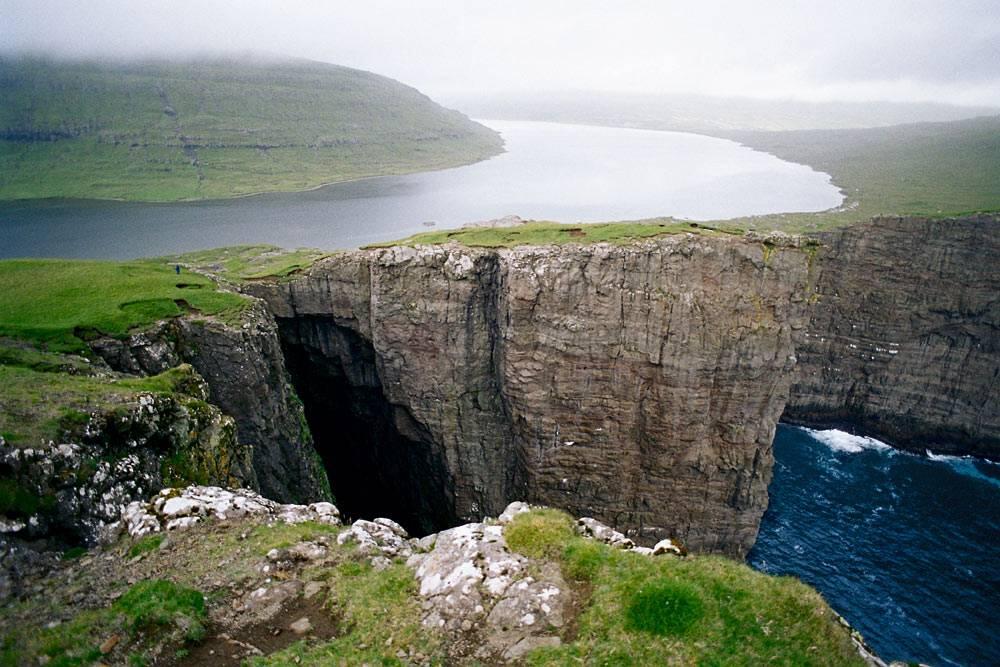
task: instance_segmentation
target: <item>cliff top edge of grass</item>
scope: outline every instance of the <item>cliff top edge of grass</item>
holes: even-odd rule
[[[249,303],[247,298],[231,292],[221,291],[215,281],[194,271],[183,270],[178,274],[173,263],[151,260],[125,262],[51,259],[15,259],[0,261],[0,280],[6,288],[0,293],[0,336],[28,341],[54,351],[83,351],[88,338],[101,335],[123,337],[133,330],[160,320],[191,313],[219,316],[240,311]]]

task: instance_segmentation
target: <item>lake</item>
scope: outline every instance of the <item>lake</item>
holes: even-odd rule
[[[595,222],[667,216],[703,220],[780,212],[825,210],[840,205],[842,197],[827,175],[726,140],[686,133],[515,121],[481,121],[502,133],[507,152],[488,160],[459,168],[335,184],[307,192],[266,194],[238,199],[162,204],[69,200],[49,200],[0,203],[0,257],[28,256],[121,259],[168,254],[228,245],[269,243],[285,247],[349,248],[400,238],[429,229],[453,227],[512,214],[523,218],[576,222]]]

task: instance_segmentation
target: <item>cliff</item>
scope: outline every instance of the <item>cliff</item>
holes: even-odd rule
[[[239,441],[252,452],[253,478],[244,480],[271,498],[286,502],[305,502],[328,499],[329,489],[325,474],[312,446],[312,439],[302,408],[288,377],[274,320],[259,303],[242,311],[234,320],[189,316],[163,321],[152,328],[121,339],[106,337],[90,342],[92,349],[116,371],[145,375],[159,373],[180,363],[190,363],[207,384],[209,401],[235,420]]]
[[[135,332],[88,340],[102,362],[90,365],[70,356],[46,362],[28,343],[8,341],[6,423],[34,443],[42,437],[41,467],[8,461],[0,479],[29,478],[30,508],[58,495],[63,477],[87,478],[88,459],[121,459],[113,442],[54,431],[44,424],[96,419],[92,395],[120,405],[123,390],[166,393],[155,424],[125,440],[141,443],[144,484],[106,495],[134,474],[111,468],[107,489],[96,484],[86,507],[59,510],[69,523],[40,526],[38,534],[63,533],[93,540],[118,506],[155,487],[178,451],[176,480],[240,483],[279,501],[308,502],[330,498],[329,475],[340,506],[351,517],[391,516],[421,535],[500,512],[510,501],[524,499],[601,519],[644,544],[675,538],[694,550],[743,555],[753,543],[766,502],[772,464],[771,444],[776,420],[864,431],[902,447],[995,457],[1000,445],[1000,412],[995,383],[1000,374],[1000,275],[995,215],[946,220],[884,218],[810,239],[730,235],[700,228],[629,242],[486,248],[446,245],[371,249],[333,255],[290,277],[244,282],[241,289],[257,297],[214,315],[193,310]],[[190,363],[200,388],[195,411],[172,403],[157,374]],[[211,469],[212,452],[224,452],[224,466]],[[35,514],[1,511],[16,523]],[[36,428],[14,423],[35,413]]]
[[[673,536],[695,550],[743,554],[752,544],[767,501],[773,431],[788,396],[794,364],[793,330],[803,324],[811,253],[786,240],[681,234],[625,245],[523,247],[493,250],[446,246],[358,251],[326,259],[292,282],[255,284],[247,289],[265,300],[277,319],[288,364],[342,508],[348,515],[386,514],[423,533],[499,511],[510,501],[521,498],[597,517],[648,543]]]
[[[995,214],[947,220],[916,218],[876,218],[871,222],[820,235],[823,247],[818,256],[816,295],[807,326],[797,338],[798,372],[783,420],[814,426],[845,426],[883,439],[896,446],[910,449],[994,457],[1000,452],[1000,309],[1000,242],[996,234],[1000,220]]]

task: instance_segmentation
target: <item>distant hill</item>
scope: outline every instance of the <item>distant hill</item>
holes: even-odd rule
[[[391,79],[368,72],[306,60],[224,59],[128,62],[108,61],[62,61],[49,59],[0,57],[0,199],[55,197],[106,198],[153,201],[230,197],[258,192],[302,190],[335,181],[456,166],[486,158],[503,150],[500,136],[457,112],[443,108],[416,90]]]
[[[952,121],[979,116],[1000,114],[1000,108],[968,107],[937,103],[859,102],[814,102],[676,94],[661,95],[595,92],[561,92],[540,94],[453,95],[444,102],[478,118],[533,120],[707,133],[749,130],[781,131],[811,129],[843,129],[888,126],[907,123]]]
[[[972,212],[1000,210],[1000,115],[939,123],[916,123],[880,128],[775,132],[732,132],[729,137],[787,160],[805,164],[832,175],[834,182],[844,190],[848,200],[842,217],[851,220],[862,219],[881,214],[955,215]]]

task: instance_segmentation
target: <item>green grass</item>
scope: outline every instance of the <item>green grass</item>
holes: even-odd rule
[[[33,446],[53,440],[59,441],[66,435],[74,435],[87,421],[91,412],[132,404],[140,393],[174,394],[183,393],[191,377],[190,367],[182,366],[154,376],[139,378],[119,378],[68,374],[60,372],[44,372],[18,366],[0,365],[0,431],[9,444],[20,446]]]
[[[159,548],[166,537],[161,534],[152,534],[141,538],[135,541],[129,549],[127,553],[128,558],[134,558],[153,551]]]
[[[0,338],[0,365],[17,366],[41,372],[62,372],[76,375],[83,374],[90,374],[94,371],[92,366],[85,358],[37,349],[28,342],[15,340],[7,338]]]
[[[291,667],[295,665],[399,665],[408,664],[394,655],[399,650],[422,654],[433,664],[444,664],[444,654],[441,638],[431,630],[422,626],[416,584],[412,571],[399,561],[382,571],[375,571],[366,560],[350,560],[330,569],[326,574],[331,593],[330,600],[331,612],[340,618],[345,632],[332,640],[316,644],[299,642],[281,651],[250,661],[256,667]]]
[[[34,661],[30,664],[46,664],[50,667],[71,667],[94,664],[103,657],[99,648],[103,641],[115,634],[124,635],[135,659],[144,659],[142,650],[164,635],[178,641],[196,641],[203,636],[206,619],[205,602],[201,593],[166,580],[147,580],[136,583],[108,608],[81,611],[68,621],[50,627],[36,628],[29,632],[17,627],[4,627],[0,655],[0,667],[22,665],[27,656],[45,656],[48,662]]]
[[[517,520],[508,525],[504,532],[505,539],[512,550],[533,558],[558,559],[569,542],[575,541],[576,533],[573,519],[559,510],[541,508],[517,516]]]
[[[747,566],[722,557],[702,556],[684,558],[640,556],[567,533],[572,520],[560,511],[544,510],[519,515],[504,529],[510,548],[544,555],[556,553],[565,575],[580,594],[589,593],[578,621],[575,638],[558,647],[538,649],[528,655],[528,664],[601,664],[634,665],[658,664],[739,665],[773,664],[796,665],[864,665],[841,626],[819,593],[791,577],[773,577],[756,572]]]
[[[142,581],[131,587],[114,605],[113,609],[124,616],[126,627],[134,634],[145,631],[176,625],[184,629],[184,639],[195,642],[204,636],[206,615],[204,596],[198,591],[177,585],[170,581],[160,579]]]
[[[249,303],[247,299],[234,293],[218,291],[210,279],[189,270],[175,276],[174,266],[162,262],[146,261],[118,262],[74,260],[17,259],[0,261],[0,278],[5,288],[0,294],[0,335],[30,341],[63,351],[85,350],[84,338],[97,333],[121,337],[134,328],[149,325],[155,321],[195,311],[208,315],[215,315],[237,311]]]
[[[668,218],[661,218],[641,222],[625,223],[568,224],[553,222],[530,222],[514,226],[493,228],[472,227],[421,233],[402,240],[372,245],[367,248],[390,247],[394,245],[431,245],[456,242],[473,247],[499,248],[526,245],[550,245],[598,243],[625,244],[640,240],[669,234],[690,233],[712,235],[742,233],[732,229],[720,229],[696,223],[678,221]]]
[[[287,278],[308,267],[319,260],[330,256],[331,252],[308,248],[289,250],[270,245],[245,245],[212,249],[161,258],[165,262],[192,267],[237,282],[257,280],[267,278]]]
[[[102,198],[154,201],[233,197],[264,191],[296,191],[337,181],[447,167],[473,162],[500,152],[500,136],[456,112],[446,110],[407,85],[367,72],[305,60],[195,59],[186,61],[96,62],[0,57],[0,199],[55,197]]]
[[[847,205],[840,210],[811,214],[789,214],[757,217],[734,221],[745,226],[808,231],[853,223],[881,215],[916,215],[938,217],[1000,210],[1000,116],[941,123],[928,123],[879,128],[843,130],[816,130],[785,132],[739,132],[730,136],[754,148],[772,153],[783,159],[806,164],[831,175],[833,182],[845,192]]]

